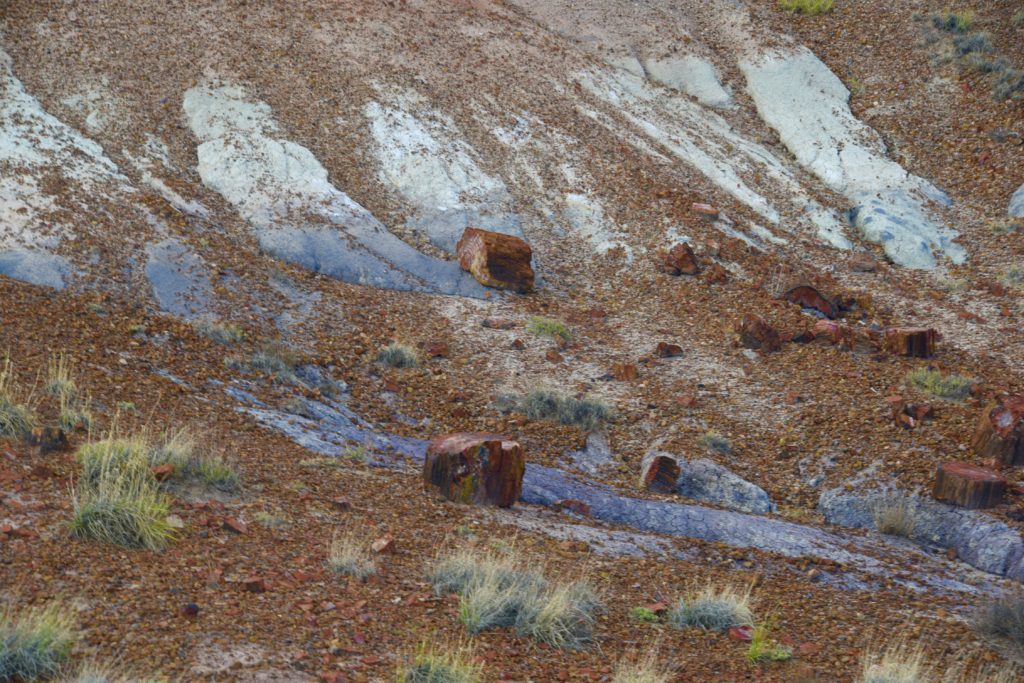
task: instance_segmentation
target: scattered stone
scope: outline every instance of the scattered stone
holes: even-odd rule
[[[852,271],[864,273],[874,272],[877,270],[878,264],[875,258],[869,254],[865,253],[857,253],[848,260],[848,266]]]
[[[1006,486],[1006,479],[994,471],[965,462],[947,462],[939,466],[937,473],[933,493],[935,499],[951,503],[969,509],[978,509],[994,507],[1001,502]]]
[[[579,515],[583,517],[591,517],[591,509],[589,505],[581,501],[574,499],[561,499],[556,501],[551,505],[556,509]]]
[[[248,592],[257,593],[261,593],[266,592],[269,588],[269,582],[265,579],[256,575],[250,575],[241,581],[243,589]]]
[[[610,373],[613,378],[618,381],[632,381],[638,379],[638,370],[635,364],[629,363],[614,363],[611,369]]]
[[[170,463],[164,463],[162,464],[151,467],[151,472],[156,480],[161,482],[166,480],[174,474],[174,465]]]
[[[742,625],[744,626],[730,627],[728,630],[728,636],[730,639],[742,642],[749,642],[753,640],[753,627],[748,625]]]
[[[553,349],[549,349],[545,355],[546,360],[553,363],[560,363],[565,359],[557,350]]]
[[[385,535],[377,539],[372,543],[371,548],[375,553],[382,554],[391,554],[395,552],[396,548],[395,540],[391,534],[385,534]]]
[[[650,491],[662,493],[670,493],[675,489],[680,472],[680,466],[678,460],[673,456],[665,452],[651,451],[644,458],[641,465],[640,485]]]
[[[702,458],[694,461],[684,461],[680,463],[680,469],[676,490],[680,495],[731,509],[758,514],[763,514],[773,511],[774,507],[765,491],[752,483],[743,479],[721,466],[707,459]]]
[[[507,330],[514,329],[517,324],[513,321],[508,319],[494,318],[489,318],[482,321],[482,327],[490,329]]]
[[[191,602],[185,604],[181,607],[180,612],[183,616],[190,618],[194,618],[198,616],[200,610],[198,604]]]
[[[884,331],[883,347],[887,351],[898,355],[922,358],[931,358],[934,354],[938,334],[933,328],[891,328]]]
[[[661,252],[661,262],[658,267],[660,271],[673,276],[688,275],[699,275],[700,269],[696,256],[688,243],[681,242],[676,244],[667,252]]]
[[[233,517],[226,517],[222,523],[222,527],[227,530],[240,535],[243,535],[247,533],[247,525]]]
[[[511,290],[525,294],[534,288],[534,272],[531,266],[532,250],[528,243],[518,237],[474,228],[468,226],[456,246],[456,252],[461,268],[471,273],[477,281],[486,286]]]
[[[691,204],[691,210],[695,213],[703,217],[713,220],[717,219],[719,216],[719,209],[709,204],[696,202]]]
[[[913,429],[923,421],[932,419],[934,415],[934,411],[933,407],[927,404],[921,404],[907,403],[903,396],[897,395],[893,395],[886,398],[890,406],[891,414],[896,425],[908,429]]]
[[[995,401],[986,406],[981,415],[972,442],[972,446],[975,453],[982,457],[991,458],[1006,466],[1024,465],[1024,396],[999,396]]]
[[[680,357],[684,354],[681,346],[664,342],[659,342],[656,351],[656,356],[660,358],[671,358]]]
[[[515,350],[524,350],[526,347],[525,342],[522,340],[517,338],[511,343],[511,348]]]
[[[434,343],[428,344],[425,349],[425,354],[430,358],[447,358],[449,355],[449,344],[443,342]]]
[[[170,514],[165,517],[165,522],[170,528],[175,529],[184,529],[185,523],[183,519],[178,515],[174,514]]]
[[[350,501],[345,498],[336,498],[331,501],[332,507],[337,510],[342,512],[346,512],[351,511],[352,507]]]
[[[520,496],[526,460],[520,443],[500,435],[484,433],[456,433],[435,438],[428,447],[424,463],[423,476],[426,484],[434,488],[449,500],[480,505],[495,505],[501,507],[511,507]]]
[[[50,426],[33,428],[27,438],[29,446],[38,447],[42,454],[59,451],[67,450],[70,446],[64,431],[58,427]]]
[[[841,345],[848,348],[852,348],[854,344],[855,334],[852,328],[848,326],[828,320],[818,320],[811,330],[815,340],[823,340],[828,343],[834,345]]]
[[[745,314],[735,327],[737,345],[747,349],[763,350],[767,352],[776,351],[782,347],[779,333],[760,317],[753,314]]]
[[[829,298],[820,293],[817,289],[809,285],[799,285],[792,288],[783,294],[782,298],[792,303],[798,304],[804,308],[808,308],[816,310],[830,319],[836,318],[838,314],[838,306]]]
[[[704,280],[709,284],[723,284],[729,281],[728,272],[724,267],[717,263],[712,263],[703,273]]]

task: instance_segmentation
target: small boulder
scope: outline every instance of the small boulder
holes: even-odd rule
[[[638,370],[635,364],[629,363],[614,363],[609,373],[615,381],[632,381],[638,379]]]
[[[804,308],[809,308],[815,310],[830,319],[836,318],[839,312],[836,303],[811,286],[802,284],[794,287],[785,292],[781,297],[785,300],[799,305]]]
[[[511,290],[521,293],[527,293],[533,289],[535,276],[531,264],[532,250],[528,243],[517,237],[470,227],[467,227],[456,245],[456,253],[461,268],[471,273],[477,281],[486,286]]]
[[[663,342],[659,342],[657,346],[656,353],[655,355],[660,358],[671,358],[680,357],[684,354],[681,346],[674,344]]]
[[[756,485],[741,478],[727,469],[707,459],[702,458],[694,461],[684,461],[680,463],[680,471],[676,487],[678,493],[686,497],[722,506],[729,509],[757,514],[763,514],[773,511],[774,507],[765,491]]]
[[[867,253],[859,253],[851,257],[846,264],[853,272],[868,273],[877,271],[878,264],[874,257]]]
[[[520,497],[525,466],[523,450],[519,443],[501,435],[484,433],[456,433],[435,438],[428,447],[424,464],[423,475],[425,483],[449,500],[472,504],[510,507]]]
[[[759,316],[752,314],[745,314],[735,327],[737,345],[745,348],[768,351],[778,351],[781,347],[781,339],[778,332]]]
[[[701,271],[695,254],[689,244],[683,242],[675,244],[668,252],[661,253],[661,262],[658,267],[660,271],[674,276],[687,275],[696,275]]]

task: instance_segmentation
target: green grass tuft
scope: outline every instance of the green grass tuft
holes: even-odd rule
[[[6,358],[0,368],[0,437],[25,438],[38,424],[33,408],[31,397],[24,396],[13,375],[13,369],[10,359]]]
[[[444,652],[438,652],[435,646],[421,643],[413,657],[411,662],[400,666],[396,674],[396,683],[482,683],[482,667],[470,661],[470,652],[461,648]]]
[[[754,624],[754,617],[749,605],[750,599],[750,590],[741,591],[732,587],[717,588],[712,586],[708,586],[685,597],[668,613],[668,623],[677,628],[698,628],[708,631],[723,631],[733,627]]]
[[[784,10],[809,16],[815,16],[829,11],[833,8],[834,0],[779,0],[779,4]]]
[[[564,425],[576,426],[586,431],[591,431],[602,423],[613,417],[613,411],[603,400],[591,398],[578,399],[545,389],[537,389],[520,398],[518,406],[519,410],[531,420],[552,420]]]
[[[654,623],[658,621],[658,617],[656,613],[649,608],[640,606],[641,607],[635,607],[630,610],[630,618],[633,620],[646,623]]]
[[[787,647],[776,642],[769,636],[773,626],[770,619],[759,624],[753,629],[752,636],[746,655],[748,662],[754,664],[765,662],[772,662],[787,661],[792,658],[792,650]]]
[[[91,407],[91,398],[87,396],[83,398],[75,398],[71,399],[61,394],[60,399],[60,406],[59,425],[66,432],[77,430],[90,430],[94,424],[94,419]]]
[[[390,367],[397,368],[412,368],[419,366],[419,359],[415,350],[409,346],[396,343],[392,343],[380,351],[377,357],[377,361]]]
[[[558,320],[536,316],[530,316],[528,328],[535,335],[567,343],[572,341],[572,334],[568,327],[562,322]]]
[[[1011,19],[1011,23],[1014,27],[1019,28],[1024,28],[1024,9],[1021,9],[1014,14]]]
[[[969,379],[956,374],[944,375],[941,371],[928,368],[918,368],[907,375],[907,381],[915,388],[937,397],[950,400],[961,400],[967,397],[974,382]]]
[[[363,544],[352,534],[345,535],[337,535],[332,539],[327,564],[332,571],[364,580],[378,572],[370,554]]]
[[[58,674],[78,637],[73,616],[57,600],[43,607],[27,609],[17,614],[9,610],[0,611],[0,681],[32,681],[51,678]]]
[[[174,531],[166,521],[169,510],[169,498],[160,491],[159,484],[148,469],[134,466],[120,468],[112,461],[107,461],[91,478],[82,476],[73,492],[73,515],[69,525],[74,536],[84,539],[89,539],[130,548],[161,550],[174,538]]]
[[[589,642],[593,636],[594,614],[601,604],[592,589],[583,581],[552,585],[543,590],[532,584],[522,597],[516,616],[515,625],[518,634],[560,649],[579,649]]]

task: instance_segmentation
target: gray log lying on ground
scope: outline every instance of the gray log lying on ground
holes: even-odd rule
[[[676,490],[680,495],[735,510],[757,514],[763,514],[774,511],[774,507],[765,491],[710,460],[704,458],[693,461],[685,461],[680,464],[680,469]]]

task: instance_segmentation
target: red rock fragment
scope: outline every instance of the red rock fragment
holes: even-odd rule
[[[719,210],[715,207],[706,203],[695,202],[691,204],[692,212],[709,219],[713,220],[719,218]]]
[[[531,291],[534,285],[534,272],[531,266],[532,250],[526,242],[520,238],[505,234],[467,227],[456,245],[457,258],[462,269],[468,271],[483,285],[525,293]]]
[[[731,627],[728,631],[728,636],[730,639],[742,642],[750,642],[753,638],[753,626],[744,625],[744,626]]]
[[[838,307],[834,301],[820,293],[817,289],[809,285],[799,285],[789,290],[782,295],[782,298],[789,302],[797,304],[805,308],[809,308],[818,311],[830,319],[835,318],[838,314]]]
[[[256,575],[251,575],[242,580],[241,584],[243,589],[248,592],[257,593],[261,593],[266,592],[269,588],[269,582],[265,579]]]
[[[875,272],[878,266],[877,262],[874,257],[866,253],[859,253],[851,257],[847,262],[849,267],[852,271],[864,273]]]
[[[1024,396],[1015,395],[1011,396],[1001,396],[986,406],[981,415],[972,442],[972,447],[975,453],[982,457],[992,458],[1006,466],[1024,465]]]
[[[449,345],[444,342],[439,342],[428,344],[425,349],[426,357],[435,358],[447,358],[449,355]]]
[[[704,271],[703,275],[704,281],[710,284],[723,284],[729,281],[728,271],[724,267],[717,263],[713,263]]]
[[[735,325],[736,344],[744,348],[757,349],[769,352],[779,350],[781,346],[781,340],[778,332],[759,316],[752,314],[745,314],[741,320]]]
[[[511,348],[515,350],[524,350],[526,347],[525,342],[522,340],[517,338],[511,343]]]
[[[353,509],[349,500],[345,498],[336,498],[331,501],[332,507],[338,511],[347,512]]]
[[[375,553],[382,554],[392,554],[396,551],[395,540],[391,534],[385,534],[385,535],[377,539],[372,543],[371,548]]]
[[[969,509],[978,509],[994,507],[1000,503],[1006,488],[1006,479],[994,471],[965,462],[949,462],[941,464],[938,469],[933,490],[933,497],[938,500],[947,502]]]
[[[512,320],[497,318],[488,318],[482,321],[482,326],[489,329],[508,330],[516,328],[516,323]]]
[[[681,470],[678,460],[665,452],[652,451],[645,456],[641,464],[640,477],[640,483],[642,487],[653,492],[668,493],[674,490]]]
[[[521,494],[525,462],[523,450],[519,443],[501,435],[484,433],[456,433],[435,438],[428,447],[424,464],[423,477],[426,485],[450,500],[480,505],[494,505],[500,507],[511,507]]]
[[[629,363],[614,363],[609,373],[616,381],[632,381],[638,379],[638,370],[635,364]]]
[[[549,349],[545,355],[546,360],[552,363],[560,363],[565,359],[559,352],[554,349]]]
[[[575,499],[558,499],[551,506],[558,510],[564,511],[579,515],[583,517],[591,517],[591,508],[589,504]]]
[[[688,275],[697,275],[700,271],[699,263],[690,245],[684,242],[676,243],[669,251],[660,253],[660,262],[658,267],[660,271],[673,276]]]
[[[197,604],[190,602],[191,603],[186,603],[180,608],[179,612],[184,616],[190,618],[194,618],[198,616],[200,610]]]
[[[171,477],[174,473],[174,466],[168,462],[163,464],[151,467],[151,472],[157,481],[164,481]]]
[[[683,351],[681,346],[664,342],[659,342],[656,351],[656,356],[660,358],[671,358],[683,356]]]
[[[682,407],[687,408],[691,408],[695,406],[697,402],[697,397],[691,394],[688,394],[676,397],[675,402]]]
[[[344,673],[335,671],[322,671],[317,674],[318,681],[321,683],[347,683],[348,679]]]
[[[234,517],[226,517],[222,523],[222,528],[237,534],[242,535],[247,533],[247,525]]]
[[[912,357],[929,358],[934,355],[938,333],[932,328],[890,328],[885,331],[884,335],[883,346],[886,351],[899,355]]]

